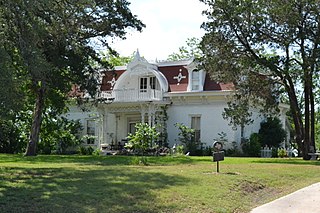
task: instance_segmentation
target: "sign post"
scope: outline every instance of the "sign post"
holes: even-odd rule
[[[223,147],[223,144],[221,142],[215,141],[213,144],[213,151],[214,149],[213,156],[213,162],[217,162],[217,173],[219,173],[219,161],[223,161],[224,159],[224,151],[222,151]]]

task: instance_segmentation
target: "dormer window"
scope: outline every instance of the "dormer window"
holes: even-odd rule
[[[200,74],[199,76],[199,71],[196,69],[192,71],[192,91],[198,91],[199,89],[199,78]]]
[[[150,88],[152,89],[156,89],[156,77],[150,77]]]
[[[147,82],[148,78],[146,77],[141,77],[140,80],[140,92],[147,92]]]
[[[203,91],[206,74],[203,70],[199,70],[197,67],[197,63],[193,62],[186,67],[188,71],[189,75],[188,80],[188,86],[187,91],[197,91],[195,92]]]
[[[151,77],[140,77],[140,87],[139,85],[140,92],[147,92],[147,90],[159,90],[159,85],[157,80],[155,76]]]

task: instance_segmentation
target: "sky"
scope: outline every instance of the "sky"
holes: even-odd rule
[[[126,40],[115,39],[111,45],[121,56],[129,56],[138,49],[141,56],[145,57],[148,61],[163,60],[167,59],[168,55],[178,51],[179,47],[184,46],[187,39],[193,37],[201,38],[204,33],[204,29],[200,29],[200,25],[205,21],[205,17],[200,13],[205,9],[205,5],[198,0],[128,0],[132,3],[129,7],[132,13],[138,17],[146,26],[141,33],[129,29]]]

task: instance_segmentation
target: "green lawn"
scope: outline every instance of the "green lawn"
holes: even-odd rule
[[[24,157],[17,155],[1,155],[0,157],[0,212],[248,212],[256,206],[262,204],[306,186],[320,181],[320,161],[305,161],[298,159],[270,159],[248,158],[226,158],[220,165],[220,174],[215,173],[216,165],[210,157],[148,157],[149,166],[131,165],[135,161],[135,157],[113,156],[100,157],[88,156],[48,156]]]

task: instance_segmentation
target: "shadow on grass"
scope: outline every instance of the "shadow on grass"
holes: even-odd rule
[[[174,211],[173,207],[164,205],[160,206],[156,201],[158,195],[157,191],[173,186],[184,184],[190,180],[180,176],[172,176],[161,173],[148,171],[143,167],[113,167],[92,169],[52,168],[39,168],[29,169],[18,167],[0,167],[0,212],[147,212]]]
[[[27,157],[20,155],[0,154],[0,163],[2,162],[9,163],[7,162],[18,163],[24,163],[37,164],[50,163],[54,164],[69,163],[74,163],[82,165],[91,165],[89,164],[98,165],[113,165],[111,166],[118,165],[131,165],[135,159],[133,158],[139,158],[139,156],[122,156],[118,155],[114,156],[95,156],[89,155],[91,156],[81,155],[42,155]],[[199,159],[192,158],[184,156],[148,156],[147,161],[152,165],[167,165],[188,164],[200,161]]]

